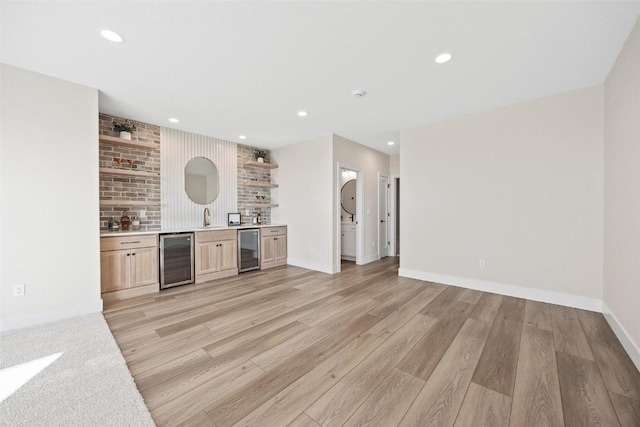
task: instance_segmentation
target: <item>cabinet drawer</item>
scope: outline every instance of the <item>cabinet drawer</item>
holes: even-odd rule
[[[127,236],[101,237],[101,251],[108,251],[126,249],[146,247],[157,247],[158,243],[158,237],[155,233],[151,235],[137,235]]]
[[[223,230],[201,231],[197,231],[195,234],[196,243],[200,243],[216,241],[231,240],[237,240],[237,230],[233,229],[234,230]]]
[[[261,235],[263,236],[267,236],[286,235],[287,233],[287,227],[285,226],[282,226],[278,227],[263,227],[261,231]]]

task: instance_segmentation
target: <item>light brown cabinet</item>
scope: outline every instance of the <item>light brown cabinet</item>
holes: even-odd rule
[[[158,251],[157,247],[146,247],[144,248],[132,249],[132,254],[131,258],[132,262],[132,287],[136,287],[148,285],[158,285]]]
[[[238,261],[237,230],[213,230],[211,231],[196,232],[195,259],[195,267],[196,283],[200,283],[226,277],[232,276],[238,274]]]
[[[157,235],[141,236],[131,236],[101,237],[101,291],[105,300],[116,300],[158,291],[158,254]]]
[[[277,226],[279,227],[264,227],[261,231],[261,248],[260,252],[261,264],[261,269],[266,269],[284,265],[286,265],[287,255],[287,227]]]
[[[127,289],[131,287],[130,269],[131,265],[130,249],[124,250],[101,252],[101,292],[103,293]]]

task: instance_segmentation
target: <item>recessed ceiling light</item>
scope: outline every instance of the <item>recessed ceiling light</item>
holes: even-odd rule
[[[365,96],[366,94],[367,93],[363,90],[354,90],[352,93],[353,96],[357,98],[361,98]]]
[[[394,141],[390,141],[386,143],[388,144],[387,145],[391,146],[395,144],[395,143]]]
[[[245,135],[239,135],[239,136],[238,138],[242,140],[246,140],[247,138],[247,136]]]
[[[444,52],[446,53],[442,53],[435,58],[435,62],[439,64],[445,63],[452,59],[452,54],[450,53]]]
[[[109,41],[116,43],[120,43],[124,42],[124,37],[118,33],[112,30],[107,29],[103,29],[100,33],[102,37]]]
[[[296,114],[301,117],[305,117],[309,114],[305,111],[300,111]]]
[[[173,118],[169,118],[168,120],[173,123],[179,123],[179,119],[175,118],[171,117]]]

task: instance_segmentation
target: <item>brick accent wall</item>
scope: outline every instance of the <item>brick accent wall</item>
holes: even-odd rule
[[[146,218],[140,218],[142,229],[156,230],[161,228],[161,190],[160,177],[137,177],[110,175],[100,173],[100,199],[108,199],[132,200],[152,203],[150,205],[133,207],[121,206],[110,207],[100,206],[100,230],[107,230],[107,223],[113,217],[119,220],[125,210],[129,217],[140,216],[140,209],[146,210]],[[259,211],[265,224],[271,223],[271,208],[263,208],[247,207],[251,203],[271,203],[271,189],[252,187],[246,184],[253,182],[271,183],[271,169],[244,166],[247,160],[255,160],[254,153],[257,147],[237,144],[237,188],[238,210],[241,214],[242,224],[250,224]],[[139,149],[100,143],[99,148],[99,167],[160,173],[160,151]],[[161,134],[159,126],[99,113],[99,127],[100,135],[119,136],[119,132],[113,131],[113,123],[126,121],[135,124],[137,129],[132,135],[132,140],[157,143],[161,147]],[[267,153],[264,162],[270,162],[270,152],[264,149]],[[127,162],[128,158],[135,160],[133,167]],[[121,164],[117,163],[116,158],[123,158]],[[247,209],[250,215],[245,215]]]
[[[238,164],[237,168],[238,188],[238,210],[241,214],[241,218],[242,224],[248,224],[252,223],[252,219],[260,212],[264,224],[271,224],[271,208],[264,208],[246,207],[250,203],[271,203],[271,189],[251,187],[246,184],[252,182],[258,182],[271,183],[271,170],[255,167],[248,167],[244,165],[247,160],[255,160],[254,152],[258,148],[249,146],[238,144],[237,149]],[[270,151],[262,149],[268,154],[265,158],[265,162],[270,162]],[[265,196],[265,198],[257,200],[256,196]],[[248,208],[249,216],[245,215]]]
[[[161,199],[160,176],[160,151],[139,149],[100,143],[99,148],[99,166],[118,169],[144,171],[157,173],[159,177],[136,177],[100,174],[100,199],[114,199],[150,202],[149,205],[132,207],[128,206],[100,206],[100,230],[106,230],[108,221],[113,217],[119,220],[125,210],[129,217],[140,216],[140,210],[145,209],[147,218],[140,218],[142,229],[154,230],[161,228],[161,211],[160,207]],[[99,113],[99,134],[119,137],[119,132],[114,131],[112,123],[125,121],[135,124],[137,129],[132,135],[132,140],[155,143],[160,145],[160,127],[153,125]],[[132,167],[128,162],[129,158],[136,161]],[[117,163],[116,158],[123,158],[121,164]]]

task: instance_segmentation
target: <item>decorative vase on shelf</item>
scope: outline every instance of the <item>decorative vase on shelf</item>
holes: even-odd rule
[[[131,140],[131,133],[126,131],[120,131],[120,138],[128,140]]]
[[[259,163],[264,163],[264,158],[262,157],[258,157],[257,160]]]

